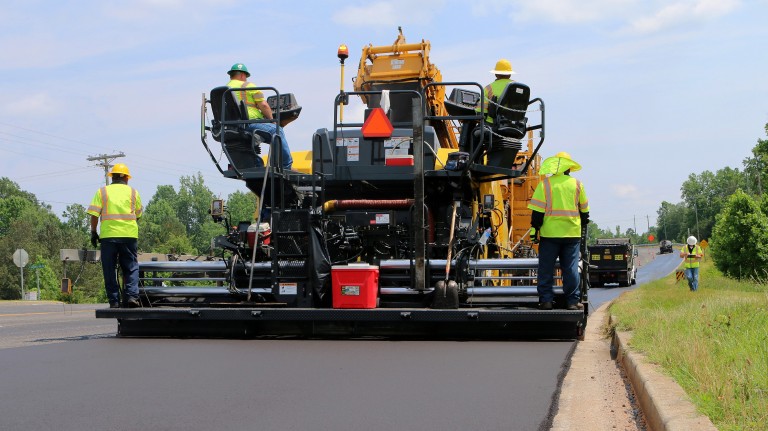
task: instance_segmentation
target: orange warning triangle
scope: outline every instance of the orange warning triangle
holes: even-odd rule
[[[368,117],[365,121],[361,129],[362,134],[364,138],[386,138],[391,137],[394,128],[382,108],[373,108]]]

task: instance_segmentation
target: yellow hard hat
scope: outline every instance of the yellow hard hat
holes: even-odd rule
[[[554,157],[550,157],[543,161],[539,173],[541,175],[551,174],[552,175],[561,174],[568,170],[575,172],[581,170],[581,165],[574,161],[568,152],[559,152]]]
[[[108,176],[112,177],[114,173],[115,174],[123,175],[126,179],[130,179],[131,177],[128,167],[124,164],[122,163],[118,163],[113,166],[113,167],[111,171],[109,172]]]
[[[515,74],[510,61],[505,59],[501,59],[495,64],[495,69],[490,71],[491,73],[499,75],[508,75]]]

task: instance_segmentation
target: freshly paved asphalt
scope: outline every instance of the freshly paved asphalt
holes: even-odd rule
[[[18,303],[0,303],[0,430],[195,430],[206,429],[229,430],[255,429],[264,430],[389,430],[393,429],[448,430],[541,430],[550,426],[552,402],[575,343],[571,342],[490,342],[266,339],[254,340],[116,339],[116,322],[93,318],[93,306]],[[667,254],[639,269],[638,284],[669,274],[680,261]],[[590,291],[591,306],[596,307],[630,288],[601,288]]]
[[[229,430],[257,429],[262,430],[388,430],[397,429],[446,430],[535,430],[548,428],[551,403],[574,342],[486,342],[346,340],[239,340],[119,339],[105,333],[104,322],[93,318],[93,312],[75,313],[65,317],[60,304],[37,307],[21,303],[0,304],[0,335],[19,340],[26,336],[29,340],[19,347],[16,341],[0,351],[0,430],[195,430],[206,429]],[[45,335],[44,325],[52,325],[52,335]],[[64,335],[68,325],[76,335]],[[91,331],[83,330],[83,326],[93,325]],[[117,324],[110,322],[113,335]]]

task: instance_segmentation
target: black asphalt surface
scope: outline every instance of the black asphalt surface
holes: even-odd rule
[[[402,430],[536,430],[546,422],[560,372],[574,343],[566,342],[420,342],[305,340],[98,339],[0,350],[0,430]]]
[[[94,306],[0,302],[0,430],[367,430],[547,430],[556,394],[575,343],[558,341],[468,341],[305,340],[287,339],[229,340],[173,339],[115,339],[116,322],[93,318]],[[638,271],[638,285],[672,272],[680,260],[672,255],[661,255]],[[596,307],[630,288],[599,288],[590,290],[591,306]]]
[[[115,339],[116,322],[92,318],[95,305],[69,305],[26,302],[0,303],[0,430],[183,430],[212,429],[224,430],[361,429],[379,430],[394,429],[513,429],[528,430],[545,429],[549,421],[550,407],[573,342],[487,342],[336,340],[233,340]]]

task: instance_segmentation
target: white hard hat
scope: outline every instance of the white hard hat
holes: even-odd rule
[[[696,237],[692,236],[689,236],[686,241],[688,245],[692,246],[696,244],[697,242],[697,241]]]

